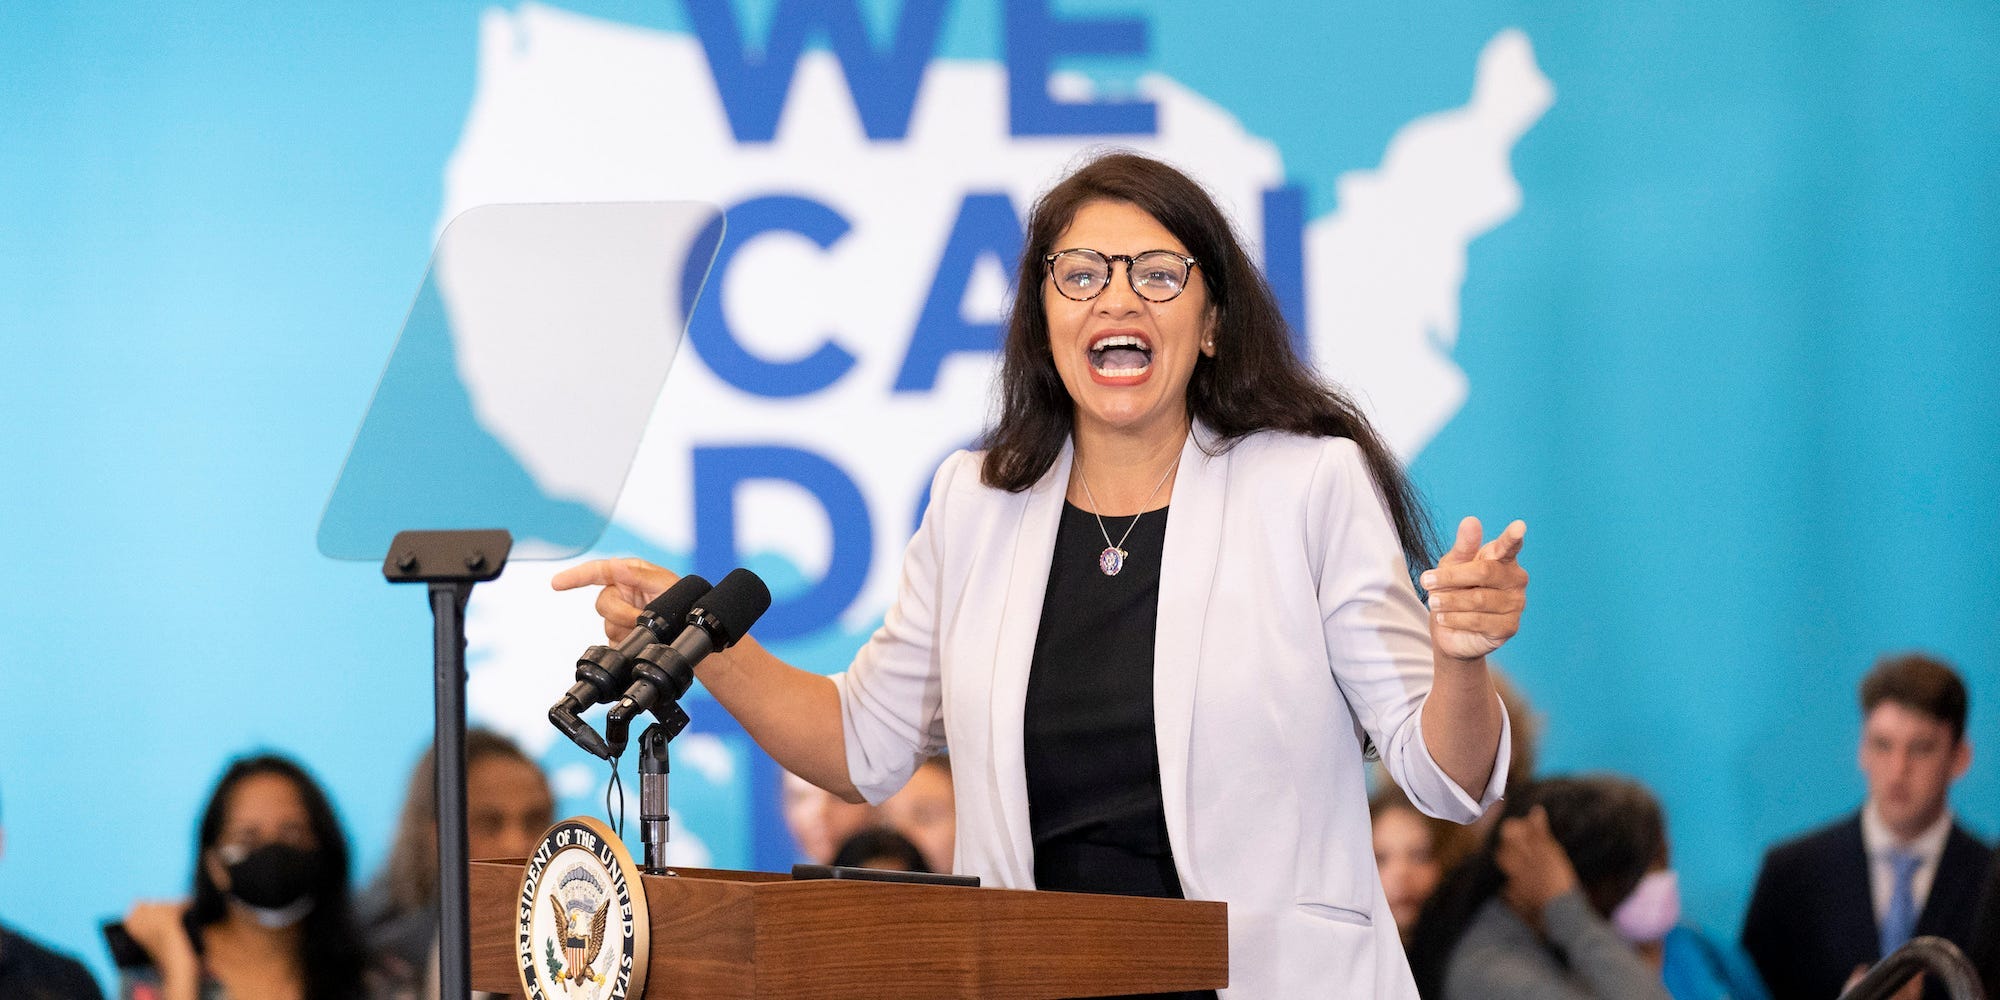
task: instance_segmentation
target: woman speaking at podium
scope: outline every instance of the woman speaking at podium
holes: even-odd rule
[[[827,678],[784,664],[752,640],[703,661],[699,679],[782,766],[846,798],[879,802],[897,790],[923,759],[949,745],[957,808],[956,869],[993,885],[1221,900],[1229,903],[1230,1000],[1314,996],[1417,996],[1373,862],[1363,757],[1371,745],[1415,804],[1429,814],[1469,823],[1501,794],[1509,732],[1484,659],[1517,631],[1526,589],[1520,521],[1483,546],[1478,520],[1465,518],[1449,551],[1433,565],[1417,492],[1357,407],[1298,358],[1274,296],[1207,192],[1173,167],[1123,152],[1094,159],[1042,196],[1031,216],[1001,366],[1000,414],[979,452],[957,452],[940,467],[886,619],[846,672]],[[600,560],[562,571],[554,587],[603,586],[596,607],[617,639],[675,575],[640,560]],[[1429,610],[1411,583],[1422,569]]]

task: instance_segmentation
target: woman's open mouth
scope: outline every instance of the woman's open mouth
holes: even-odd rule
[[[1146,375],[1151,365],[1153,351],[1149,343],[1142,337],[1131,334],[1110,334],[1094,340],[1090,345],[1088,353],[1093,376],[1099,381],[1118,381],[1139,379]]]

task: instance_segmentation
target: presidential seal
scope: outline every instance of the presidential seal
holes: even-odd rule
[[[625,846],[604,823],[586,816],[559,821],[545,833],[527,866],[518,900],[516,957],[524,995],[532,1000],[640,1000],[644,993],[649,924],[639,870]]]

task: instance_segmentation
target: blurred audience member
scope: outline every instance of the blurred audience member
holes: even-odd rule
[[[1660,973],[1660,942],[1678,920],[1678,885],[1667,863],[1667,845],[1661,811],[1652,796],[1635,782],[1613,777],[1555,778],[1532,784],[1506,799],[1506,810],[1486,848],[1449,873],[1418,920],[1409,951],[1421,995],[1432,1000],[1514,1000],[1518,998],[1597,998],[1669,1000]]]
[[[876,809],[864,803],[849,803],[789,772],[782,772],[782,812],[788,828],[802,855],[813,864],[829,864],[842,843],[854,834],[875,824]]]
[[[102,1000],[101,989],[82,964],[75,959],[48,948],[0,922],[0,998],[7,1000]],[[4,827],[0,827],[0,856],[4,856]]]
[[[263,754],[231,763],[212,794],[199,826],[192,901],[185,903],[141,902],[126,916],[123,927],[153,961],[150,970],[124,969],[123,995],[140,1000],[263,1000],[348,1000],[362,996],[363,948],[350,911],[348,848],[332,807],[318,785],[296,764],[283,757]]]
[[[906,838],[921,850],[927,866],[926,871],[949,872],[953,871],[955,828],[955,804],[949,758],[941,755],[928,758],[918,767],[904,787],[882,803],[878,810],[879,822]]]
[[[2000,1000],[2000,852],[1996,852],[1989,869],[1975,919],[1971,945],[1968,954],[1982,979],[1988,997]]]
[[[1971,746],[1964,733],[1969,699],[1963,682],[1948,665],[1920,654],[1885,658],[1864,678],[1860,695],[1863,718],[1859,763],[1866,780],[1867,798],[1860,812],[1771,849],[1764,859],[1743,928],[1742,941],[1776,1000],[1820,1000],[1835,996],[1860,972],[1916,935],[1939,935],[1964,948],[1969,942],[1980,877],[1989,861],[1989,848],[1954,823],[1948,800],[1949,788],[1970,766]]]
[[[1430,817],[1418,810],[1398,787],[1386,781],[1369,802],[1374,854],[1384,892],[1406,948],[1420,912],[1439,882],[1444,870],[1435,853],[1441,827],[1457,825]]]
[[[1510,761],[1504,796],[1513,796],[1534,779],[1539,745],[1543,730],[1543,720],[1518,686],[1498,667],[1490,666],[1489,671],[1510,721],[1511,735]],[[1504,801],[1495,804],[1479,819],[1467,825],[1444,823],[1434,827],[1435,840],[1434,853],[1442,871],[1449,871],[1485,845],[1504,807]]]
[[[434,749],[426,751],[411,772],[397,830],[387,861],[361,903],[362,922],[370,956],[370,990],[381,1000],[436,996],[436,986],[427,978],[436,947],[438,924],[437,820]],[[554,803],[548,783],[541,769],[508,738],[487,730],[471,729],[465,739],[468,859],[526,858],[553,820]]]
[[[847,839],[836,852],[832,864],[839,866],[868,868],[920,873],[930,873],[934,870],[927,864],[924,855],[912,841],[895,830],[877,827],[862,830]]]
[[[1748,957],[1733,945],[1718,942],[1689,923],[1682,923],[1673,928],[1664,940],[1662,951],[1664,984],[1675,1000],[1769,1000],[1769,994]]]

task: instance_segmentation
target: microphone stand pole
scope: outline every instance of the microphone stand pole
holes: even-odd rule
[[[467,811],[465,783],[466,680],[464,614],[474,584],[498,578],[511,549],[511,536],[505,530],[457,530],[449,531],[403,531],[396,535],[384,564],[384,575],[391,583],[427,583],[434,622],[433,637],[435,704],[435,786],[439,888],[440,997],[462,997],[470,994]]]
[[[668,743],[689,724],[689,718],[676,701],[654,712],[658,720],[642,732],[639,741],[638,771],[640,791],[640,828],[643,856],[642,869],[648,875],[673,875],[666,862],[669,819],[668,789],[669,775]]]

